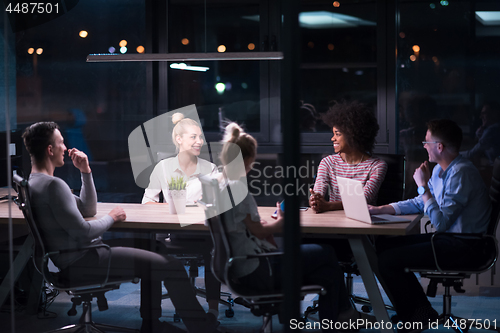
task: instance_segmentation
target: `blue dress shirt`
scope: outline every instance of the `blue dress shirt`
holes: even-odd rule
[[[428,215],[432,224],[438,232],[473,233],[485,233],[489,222],[491,211],[491,205],[487,189],[478,171],[470,161],[460,155],[451,162],[447,169],[443,171],[439,165],[435,166],[428,184],[432,197],[425,204],[421,195],[411,199],[390,204],[398,214],[411,214],[424,213]]]

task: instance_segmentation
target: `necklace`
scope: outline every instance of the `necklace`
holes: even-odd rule
[[[349,163],[344,159],[343,159],[345,163],[346,163],[351,167],[356,167],[362,162],[364,158],[364,154],[363,153],[358,163],[354,165]]]

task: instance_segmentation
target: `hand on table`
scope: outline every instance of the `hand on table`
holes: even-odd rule
[[[109,215],[113,218],[114,222],[121,222],[126,220],[126,214],[122,207],[117,206],[107,215]]]
[[[328,210],[328,203],[324,198],[322,194],[314,192],[311,188],[310,191],[311,195],[309,199],[309,204],[312,210],[316,213],[320,213],[324,212]]]

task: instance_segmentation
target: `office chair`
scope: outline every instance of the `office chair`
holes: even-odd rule
[[[450,289],[453,287],[456,292],[461,293],[466,292],[462,288],[464,279],[470,278],[474,274],[479,274],[487,271],[495,265],[498,255],[498,242],[495,236],[497,227],[500,219],[500,156],[494,161],[493,174],[490,187],[490,198],[492,205],[492,212],[486,234],[434,233],[431,239],[436,268],[413,268],[407,269],[407,271],[416,272],[422,277],[430,279],[427,291],[427,296],[432,297],[436,297],[437,287],[439,283],[443,285],[445,289],[443,296],[443,313],[440,315],[438,323],[440,325],[447,323],[458,333],[462,333],[467,332],[469,328],[489,329],[500,332],[500,329],[492,327],[488,328],[475,321],[472,322],[463,318],[459,318],[451,313],[451,296]],[[470,244],[474,254],[474,262],[464,262],[452,265],[439,258],[439,254],[435,250],[434,245],[437,239],[450,237],[459,239]]]
[[[221,193],[219,189],[218,181],[206,176],[199,179],[202,183],[203,195],[203,199],[198,202],[199,206],[204,207],[207,218],[207,221],[213,241],[214,245],[212,260],[212,271],[218,280],[222,283],[226,285],[233,294],[239,295],[242,303],[249,308],[254,315],[263,317],[263,324],[259,331],[263,333],[268,333],[272,332],[272,315],[280,313],[280,305],[283,301],[284,295],[278,291],[269,293],[257,293],[237,285],[233,281],[231,277],[231,266],[235,260],[244,260],[254,258],[277,256],[284,255],[280,252],[266,253],[244,256],[234,257],[227,236],[225,226],[232,218],[231,211],[221,212]],[[301,287],[301,293],[302,297],[308,294],[319,294],[323,295],[327,292],[324,288],[318,285],[311,285]]]
[[[39,231],[31,209],[30,200],[29,182],[18,175],[14,175],[13,179],[18,196],[15,202],[23,213],[29,227],[30,233],[34,240],[34,247],[32,256],[34,265],[37,270],[43,277],[44,281],[54,288],[66,292],[72,296],[71,300],[73,304],[71,309],[68,311],[68,315],[73,316],[77,314],[76,306],[82,304],[83,311],[78,324],[64,327],[47,333],[56,332],[83,332],[87,333],[92,332],[101,333],[108,330],[126,332],[139,332],[137,330],[102,324],[97,324],[92,321],[91,302],[94,297],[97,298],[98,310],[103,311],[108,309],[108,305],[104,293],[108,291],[118,289],[121,283],[132,282],[137,283],[140,279],[127,279],[113,280],[109,279],[109,267],[108,270],[108,275],[99,280],[89,281],[69,281],[63,278],[57,273],[49,271],[48,265],[50,256],[57,254],[79,251],[91,248],[100,247],[104,247],[110,250],[109,246],[104,244],[85,247],[77,250],[63,250],[52,252],[46,252],[43,239]]]
[[[187,236],[180,234],[171,233],[163,234],[157,234],[157,241],[161,242],[166,248],[169,254],[174,256],[185,263],[186,266],[189,266],[189,276],[196,295],[206,299],[207,295],[206,289],[197,287],[194,282],[198,276],[198,267],[205,266],[205,270],[210,270],[210,265],[205,263],[206,259],[203,255],[208,248],[212,249],[211,238],[203,233],[197,235],[192,232]],[[225,312],[225,316],[229,318],[234,317],[234,310],[231,308],[235,305],[231,293],[220,291],[219,303],[228,307]],[[158,151],[156,154],[157,162],[173,156],[172,153]],[[162,192],[160,192],[159,202],[166,202]],[[179,322],[180,318],[175,312],[174,317],[174,322]],[[166,299],[170,296],[167,293],[162,296],[162,299]],[[210,155],[210,160],[212,160]]]
[[[186,266],[189,266],[189,277],[196,295],[206,299],[207,295],[207,290],[196,286],[195,281],[198,276],[198,267],[205,266],[205,269],[209,269],[210,265],[207,265],[201,253],[206,251],[207,246],[213,247],[211,239],[207,239],[206,235],[202,234],[198,235],[189,233],[190,237],[178,237],[178,235],[172,234],[159,234],[157,240],[164,244],[169,254],[174,256],[185,263]],[[234,301],[231,294],[232,293],[220,291],[219,303],[228,307],[225,311],[225,315],[228,319],[234,316],[234,309],[233,311]],[[174,317],[174,322],[180,322],[180,318],[175,312]],[[162,299],[170,298],[168,292],[162,296]],[[223,296],[227,299],[222,299]]]

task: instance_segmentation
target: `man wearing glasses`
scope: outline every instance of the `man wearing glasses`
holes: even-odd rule
[[[462,138],[462,131],[456,123],[446,118],[429,121],[425,139],[422,143],[428,154],[429,160],[422,163],[415,171],[413,177],[418,187],[418,197],[378,207],[369,206],[370,214],[411,214],[424,213],[428,215],[431,223],[438,232],[473,233],[485,233],[491,215],[491,206],[487,189],[478,171],[471,162],[459,154]],[[432,234],[420,234],[382,239],[377,242],[380,275],[402,322],[420,322],[424,325],[438,318],[438,314],[432,307],[414,273],[405,271],[405,268],[420,267],[430,267],[434,262],[432,246],[430,241]],[[469,246],[456,239],[447,239],[446,242],[434,242],[436,252],[440,254],[440,259],[448,262],[474,260],[474,255]],[[438,163],[431,172],[429,162]]]

